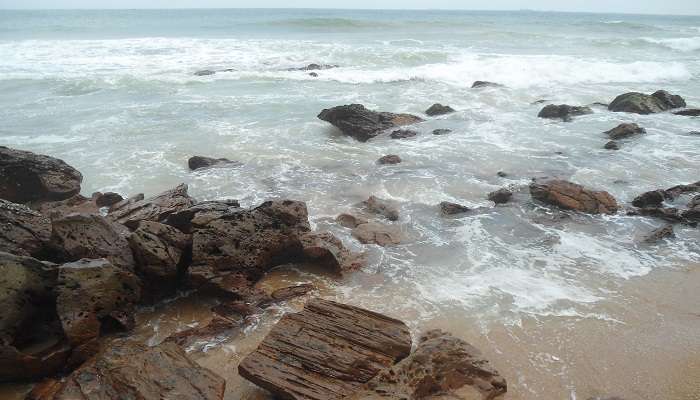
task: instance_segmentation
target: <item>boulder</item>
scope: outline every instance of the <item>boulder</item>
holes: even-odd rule
[[[150,198],[138,201],[128,203],[110,210],[109,218],[132,229],[136,229],[141,221],[146,221],[163,222],[170,215],[178,211],[191,207],[196,202],[187,194],[188,188],[186,184],[180,184],[176,188],[169,190]]]
[[[25,203],[38,200],[53,201],[66,199],[79,193],[81,188],[82,174],[62,160],[47,156],[0,146],[0,198],[16,203]]]
[[[471,88],[493,87],[503,87],[504,85],[492,82],[486,81],[476,81],[472,84]]]
[[[612,129],[608,131],[604,132],[610,139],[615,140],[626,138],[640,134],[646,133],[645,129],[634,123],[623,123]]]
[[[358,255],[351,253],[342,243],[342,241],[337,238],[330,232],[309,232],[301,235],[301,241],[303,248],[303,255],[305,260],[312,262],[323,267],[327,270],[339,274],[360,269],[364,264],[364,260]]]
[[[319,299],[311,299],[302,311],[286,315],[275,325],[256,350],[244,358],[238,366],[239,375],[269,391],[279,398],[305,400],[324,400],[348,398],[381,371],[408,356],[411,349],[411,337],[408,328],[403,322],[360,308]]]
[[[653,231],[644,238],[642,242],[649,244],[653,244],[658,242],[664,239],[673,237],[675,236],[673,226],[671,225],[667,225],[657,229]]]
[[[125,227],[112,222],[106,218],[98,215],[72,214],[63,218],[53,221],[53,229],[51,243],[54,252],[53,256],[54,260],[62,262],[69,261],[76,261],[83,258],[90,259],[105,258],[110,261],[113,265],[126,271],[134,271],[134,261],[132,253],[126,238],[128,231]]]
[[[402,139],[414,137],[418,135],[418,132],[411,130],[401,129],[403,130],[396,130],[391,133],[390,136],[391,139]]]
[[[108,192],[102,193],[98,192],[92,195],[96,205],[101,208],[104,207],[110,207],[124,200],[120,194],[113,192]]]
[[[188,159],[188,166],[190,170],[197,170],[216,167],[237,166],[242,165],[238,162],[234,161],[224,158],[215,158],[200,156],[194,156]]]
[[[59,268],[56,289],[56,309],[66,337],[73,346],[83,345],[99,337],[101,332],[117,329],[130,330],[134,324],[134,307],[140,297],[140,283],[137,277],[131,273],[113,265],[105,259],[97,260],[82,260],[72,263],[65,264]]]
[[[665,91],[658,91],[651,95],[635,92],[626,93],[619,96],[613,100],[608,107],[609,111],[620,112],[625,112],[641,114],[649,114],[663,112],[671,109],[685,107],[685,101],[679,96],[671,94]]]
[[[24,206],[0,199],[0,252],[5,252],[25,256],[41,257],[46,251],[51,235],[51,221],[47,218],[36,212]]]
[[[329,109],[324,109],[318,116],[319,119],[330,123],[340,129],[344,134],[352,137],[363,143],[378,135],[385,130],[402,126],[414,124],[422,121],[422,119],[416,116],[408,114],[396,114],[384,112],[377,112],[366,109],[363,105],[357,104],[339,106]]]
[[[681,116],[689,116],[696,117],[700,116],[700,109],[687,109],[685,110],[677,111],[673,113],[673,114]]]
[[[459,204],[445,201],[440,203],[440,208],[442,215],[448,216],[453,215],[462,214],[470,211],[470,208]]]
[[[392,202],[379,198],[375,196],[371,196],[360,204],[369,212],[375,214],[381,215],[391,221],[397,221],[399,218],[399,212],[397,207]]]
[[[608,141],[604,146],[604,149],[611,150],[619,150],[620,148],[618,143],[614,141],[610,140],[612,141]]]
[[[539,112],[538,117],[548,119],[560,119],[566,122],[571,121],[573,116],[579,116],[594,113],[589,107],[581,106],[559,105],[547,105]]]
[[[443,105],[438,103],[435,103],[425,111],[425,114],[429,116],[436,116],[443,115],[455,112],[455,111],[452,107]]]
[[[377,222],[369,222],[358,225],[352,230],[351,234],[360,242],[364,244],[376,244],[383,247],[387,246],[400,244],[403,236],[398,226],[382,224]]]
[[[615,214],[618,209],[618,205],[616,201],[608,192],[602,191],[594,191],[574,183],[562,180],[549,180],[541,182],[533,182],[530,186],[530,192],[533,199],[567,210],[571,210],[593,214]]]
[[[191,233],[193,229],[200,227],[204,227],[212,220],[240,211],[240,203],[236,200],[218,200],[214,201],[207,201],[195,204],[195,205],[175,212],[169,215],[164,222],[169,225],[173,226],[185,233]]]
[[[392,400],[419,399],[490,400],[502,396],[507,390],[507,382],[482,355],[480,351],[466,342],[440,330],[432,330],[423,335],[420,339],[416,349],[412,354],[389,369],[383,370],[354,395],[347,398],[351,400]]]
[[[74,372],[60,382],[60,387],[47,391],[49,397],[42,397],[41,400],[117,400],[132,399],[155,400],[161,399],[176,400],[223,400],[225,385],[224,379],[209,370],[202,367],[188,357],[184,350],[173,343],[167,342],[157,346],[151,347],[124,339],[117,339]]]
[[[665,190],[653,190],[641,194],[633,199],[632,204],[636,207],[644,208],[645,207],[661,207],[667,196]]]
[[[504,204],[510,201],[513,195],[512,191],[506,188],[503,188],[496,191],[492,192],[488,194],[488,200],[492,201],[496,204]]]
[[[397,164],[402,162],[401,158],[397,155],[386,155],[378,159],[377,163],[381,165],[392,165]]]
[[[452,132],[452,130],[443,128],[439,128],[441,129],[436,129],[432,131],[432,134],[435,135],[443,135],[448,134]]]

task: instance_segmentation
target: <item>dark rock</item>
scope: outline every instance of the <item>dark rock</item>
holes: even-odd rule
[[[344,134],[352,137],[362,142],[365,142],[381,133],[385,130],[402,126],[414,124],[423,120],[419,117],[408,114],[396,114],[384,112],[377,112],[366,109],[363,105],[357,104],[339,106],[329,109],[324,109],[318,116],[319,119],[330,123],[340,129]]]
[[[649,244],[653,244],[658,242],[664,239],[673,237],[675,236],[673,227],[672,225],[668,225],[661,228],[657,229],[653,231],[648,235],[644,238],[643,242]]]
[[[319,76],[318,73],[314,72],[312,72],[308,74],[309,76],[313,77],[317,77]]]
[[[498,173],[497,171],[497,176],[503,178],[507,177],[508,175],[507,173],[503,171],[499,171]]]
[[[631,203],[636,207],[641,207],[639,208],[648,207],[661,207],[663,202],[666,198],[666,192],[662,190],[655,190],[653,191],[645,192],[636,197]]]
[[[443,105],[438,103],[434,104],[425,111],[425,114],[429,116],[436,116],[443,115],[455,112],[455,111],[452,107]]]
[[[31,210],[25,206],[13,203],[0,199],[0,251],[25,256],[41,257],[46,251],[51,235],[51,223],[49,219],[36,212]]]
[[[71,348],[66,343],[59,343],[46,349],[35,352],[23,352],[12,346],[0,344],[0,382],[24,380],[34,380],[53,375],[61,371],[65,366],[68,358],[71,352]]]
[[[171,214],[165,219],[165,223],[175,227],[181,231],[186,233],[190,233],[198,227],[205,227],[211,221],[220,217],[234,213],[240,210],[240,203],[236,200],[218,200],[214,201],[207,201],[196,204],[188,208],[177,211]]]
[[[687,109],[685,110],[677,111],[673,113],[673,114],[681,116],[689,116],[696,117],[700,116],[700,109]]]
[[[559,105],[547,105],[542,109],[538,115],[539,118],[552,119],[560,119],[566,122],[571,121],[573,116],[579,116],[588,114],[592,114],[593,112],[589,107],[581,106]]]
[[[616,214],[618,207],[616,200],[608,193],[604,191],[593,191],[577,184],[562,180],[550,180],[541,182],[533,182],[530,186],[530,192],[533,199],[549,204],[554,205],[566,210],[571,210],[594,214]]]
[[[375,222],[369,222],[359,225],[354,228],[351,233],[360,243],[367,244],[376,244],[383,247],[400,244],[402,240],[403,236],[400,229],[396,226],[383,224]]]
[[[646,133],[645,129],[640,127],[634,123],[623,123],[612,129],[608,131],[604,132],[610,139],[617,140],[637,135]]]
[[[432,134],[435,135],[443,135],[448,134],[452,132],[452,130],[443,128],[441,129],[436,129],[432,131]]]
[[[461,214],[465,213],[470,211],[470,208],[456,203],[448,202],[441,202],[440,207],[441,213],[446,216]]]
[[[402,139],[414,137],[418,135],[419,134],[415,131],[411,130],[395,130],[390,134],[390,138],[395,139]]]
[[[141,221],[147,221],[162,222],[169,216],[174,213],[190,207],[194,205],[194,201],[187,193],[188,188],[186,184],[181,184],[175,188],[164,192],[151,198],[126,204],[110,211],[108,217],[113,220],[132,229],[136,229]]]
[[[55,158],[26,151],[11,149],[0,145],[0,198],[16,203],[25,203],[38,200],[51,201],[63,200],[79,193],[81,188],[82,176],[78,171],[63,161]]]
[[[678,197],[683,194],[696,192],[700,192],[700,181],[691,184],[685,185],[678,185],[671,188],[665,190],[666,197],[670,199],[674,199]]]
[[[545,99],[542,99],[535,101],[529,104],[533,105],[537,105],[546,103],[551,101],[546,99]]]
[[[335,220],[342,226],[353,229],[359,225],[368,223],[367,218],[350,214],[345,213],[340,215]]]
[[[609,104],[600,102],[595,102],[589,105],[591,106],[602,107],[607,109],[609,106]]]
[[[662,219],[669,222],[678,223],[685,223],[689,222],[682,217],[680,212],[677,208],[667,207],[643,207],[628,211],[627,215],[635,215],[648,216]]]
[[[669,109],[673,109],[686,107],[686,103],[684,99],[680,96],[671,94],[668,91],[660,90],[652,94],[652,96],[658,99],[662,104],[666,105]]]
[[[91,259],[102,258],[108,259],[113,265],[126,271],[134,271],[134,259],[126,238],[128,230],[122,226],[118,225],[99,215],[72,214],[60,219],[53,221],[53,228],[51,244],[55,252],[53,256],[56,261],[76,261],[83,258]]]
[[[485,399],[495,399],[507,392],[507,382],[482,355],[478,349],[463,341],[439,330],[432,330],[424,334],[420,339],[416,349],[412,354],[392,367],[382,371],[365,385],[359,392],[349,398],[349,400],[376,400],[380,399],[393,400],[416,399],[463,399],[468,400]]]
[[[472,88],[492,87],[503,87],[504,85],[492,82],[486,81],[475,81],[472,86]]]
[[[210,76],[215,74],[216,72],[212,70],[201,70],[194,73],[195,76]]]
[[[95,202],[98,207],[110,207],[124,200],[120,194],[112,192],[107,192],[105,193],[97,193],[93,195]]]
[[[57,393],[60,389],[61,385],[60,381],[52,378],[49,378],[35,385],[25,398],[25,400],[41,400],[52,399]]]
[[[658,91],[651,95],[635,92],[626,93],[615,98],[608,108],[610,111],[619,112],[625,112],[641,114],[649,114],[661,112],[676,108],[685,107],[685,101],[679,96],[670,94],[664,91]]]
[[[692,132],[688,132],[688,135],[696,136],[700,136],[700,131],[690,131]]]
[[[397,155],[386,155],[377,160],[378,164],[383,165],[390,165],[397,164],[402,162],[401,158]]]
[[[281,398],[290,399],[322,400],[346,398],[354,393],[381,371],[409,355],[411,347],[410,331],[404,323],[370,311],[321,299],[313,299],[308,302],[302,312],[285,315],[273,328],[257,349],[246,357],[239,365],[238,370],[241,376]]]
[[[691,200],[688,204],[688,208],[695,208],[700,206],[700,195],[698,195],[691,199]]]
[[[379,198],[375,196],[371,196],[360,204],[369,212],[375,214],[381,215],[385,217],[391,221],[397,221],[399,218],[399,212],[397,207],[392,202]]]
[[[605,145],[604,148],[608,150],[619,150],[620,148],[617,142],[610,140],[612,141],[608,141]]]
[[[313,71],[330,69],[339,67],[338,66],[338,65],[327,64],[323,64],[311,63],[306,66],[298,68],[290,68],[289,71]]]
[[[192,156],[188,161],[188,166],[190,170],[198,170],[208,168],[217,167],[238,166],[242,165],[238,162],[234,161],[224,158],[215,158],[200,156]]]
[[[504,204],[510,201],[513,195],[511,191],[505,188],[503,188],[496,191],[492,192],[488,194],[488,200],[492,201],[496,204]]]
[[[305,260],[312,262],[332,272],[339,274],[360,269],[364,266],[364,260],[359,256],[351,253],[342,243],[339,239],[329,232],[309,232],[301,235],[301,241],[303,248],[303,255]]]

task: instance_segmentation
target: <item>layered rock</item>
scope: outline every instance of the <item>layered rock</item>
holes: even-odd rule
[[[455,112],[455,110],[451,107],[437,103],[435,104],[434,104],[425,111],[425,114],[429,116],[436,116],[443,115]]]
[[[199,170],[208,168],[219,167],[224,167],[228,166],[230,167],[242,165],[239,162],[233,161],[226,158],[215,158],[200,156],[194,156],[188,159],[188,166],[190,170]]]
[[[186,184],[181,184],[175,188],[150,198],[138,201],[128,202],[110,210],[109,218],[132,229],[136,229],[141,221],[147,221],[162,222],[172,214],[190,207],[194,205],[194,201],[188,194],[188,188]]]
[[[634,123],[623,123],[612,129],[608,131],[604,132],[609,138],[613,140],[617,140],[630,137],[637,135],[646,133],[645,129]]]
[[[567,210],[571,210],[594,214],[613,214],[617,212],[618,208],[616,200],[608,193],[604,191],[594,191],[574,183],[562,180],[548,180],[550,181],[535,182],[530,185],[530,192],[533,199]]]
[[[566,122],[571,121],[573,117],[578,116],[589,114],[591,114],[594,112],[589,107],[581,106],[559,105],[547,105],[539,112],[538,117],[548,119],[560,119]]]
[[[27,380],[35,380],[56,374],[64,369],[71,353],[71,347],[64,343],[60,343],[35,352],[24,352],[19,350],[13,346],[0,344],[0,382]]]
[[[624,112],[642,114],[649,114],[662,112],[677,108],[681,108],[686,106],[684,99],[677,95],[673,95],[665,91],[661,90],[649,95],[636,92],[624,93],[613,100],[608,107],[609,111],[620,112]]]
[[[13,203],[0,199],[0,251],[25,256],[33,256],[38,257],[46,252],[46,248],[51,236],[51,221],[37,212],[31,210],[25,206]]]
[[[82,214],[94,214],[96,215],[100,213],[96,195],[90,198],[78,194],[67,199],[58,201],[36,201],[27,203],[27,206],[40,213],[48,217],[52,220],[60,219],[71,214],[79,213]]]
[[[385,112],[377,112],[366,109],[363,105],[357,104],[350,104],[352,105],[339,106],[329,109],[324,109],[318,116],[319,119],[330,123],[340,129],[344,134],[352,137],[363,143],[378,135],[385,130],[402,126],[414,124],[422,121],[422,119],[416,116],[408,114],[397,114]]]
[[[93,194],[92,198],[93,197],[97,206],[101,208],[104,207],[110,207],[124,200],[120,194],[113,192],[108,192],[102,193],[98,192]]]

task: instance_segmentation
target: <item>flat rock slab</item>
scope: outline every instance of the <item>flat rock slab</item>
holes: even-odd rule
[[[271,331],[256,350],[245,358],[238,367],[240,375],[283,399],[314,399],[321,400],[346,398],[362,388],[364,384],[382,371],[409,355],[412,341],[408,327],[402,322],[364,309],[320,299],[309,300],[303,312],[285,315]]]

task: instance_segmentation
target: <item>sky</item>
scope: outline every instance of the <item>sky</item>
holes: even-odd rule
[[[511,0],[350,0],[340,1],[318,0],[257,0],[253,1],[239,0],[0,0],[0,9],[52,9],[75,8],[82,9],[123,8],[269,8],[350,8],[373,9],[462,9],[485,10],[510,10],[527,9],[549,11],[569,11],[578,12],[670,14],[700,15],[700,0],[675,0],[671,1],[651,0],[532,0],[525,1]]]

